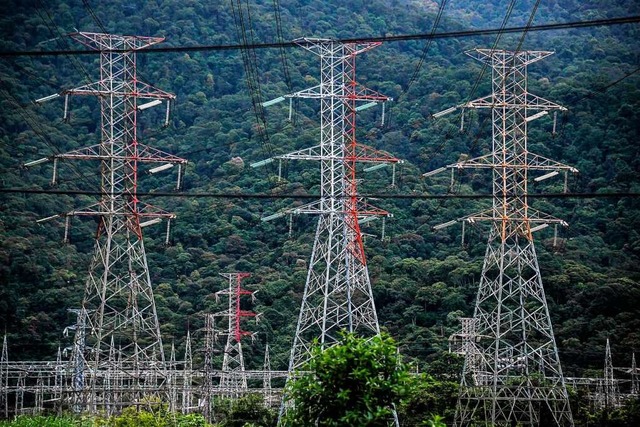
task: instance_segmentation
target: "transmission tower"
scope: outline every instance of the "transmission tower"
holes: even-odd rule
[[[272,378],[271,369],[270,354],[269,343],[266,344],[265,353],[263,367],[263,380],[264,402],[266,407],[270,408],[272,405],[274,400],[272,390]]]
[[[208,312],[205,316],[205,325],[204,330],[205,334],[204,351],[204,356],[203,381],[200,393],[202,398],[198,405],[203,407],[203,415],[208,422],[212,422],[213,416],[212,397],[214,394],[214,386],[213,381],[215,369],[213,363],[215,348],[216,335],[215,322],[215,315]],[[187,387],[187,383],[191,384],[191,380],[184,377],[184,386]]]
[[[612,356],[609,339],[607,338],[605,350],[605,360],[602,380],[597,395],[598,395],[596,400],[597,404],[600,408],[612,409],[620,405],[621,400],[617,382],[614,377],[614,369],[612,361]]]
[[[8,419],[9,412],[8,407],[9,402],[8,399],[8,389],[9,385],[8,374],[8,355],[7,338],[6,333],[3,338],[3,342],[2,347],[0,358],[0,409],[2,409],[4,419]]]
[[[633,395],[638,395],[640,391],[638,377],[639,372],[637,367],[636,364],[635,353],[632,354],[631,375],[631,389],[630,393]]]
[[[190,412],[193,405],[192,380],[193,360],[191,346],[190,330],[187,333],[185,348],[185,355],[183,367],[182,397],[182,412],[186,414]]]
[[[65,99],[64,118],[68,117],[69,97],[73,95],[98,97],[101,113],[100,142],[96,145],[51,157],[55,166],[52,183],[56,183],[58,160],[97,160],[100,164],[100,200],[91,206],[48,218],[66,217],[65,237],[66,241],[71,218],[75,216],[97,216],[99,220],[93,257],[86,282],[82,308],[86,314],[87,332],[86,336],[87,348],[84,390],[88,408],[94,410],[106,401],[118,406],[120,398],[130,404],[144,395],[145,388],[156,390],[160,372],[164,369],[164,353],[143,240],[143,227],[167,220],[167,234],[170,222],[174,215],[138,200],[138,173],[144,163],[160,164],[148,171],[153,173],[179,165],[178,186],[182,167],[187,161],[140,143],[137,131],[138,113],[166,101],[166,125],[168,121],[170,101],[175,97],[139,80],[136,73],[136,52],[164,40],[159,38],[78,32],[70,35],[74,40],[100,52],[100,80],[95,82],[37,100],[37,104],[62,95]],[[133,394],[116,396],[110,391],[114,378],[107,377],[112,374],[121,379],[126,377]],[[25,166],[30,166],[47,159],[40,159]],[[78,328],[75,334],[84,334],[83,328]],[[120,375],[122,370],[128,371],[127,376]],[[79,386],[81,376],[77,376]]]
[[[227,335],[227,340],[224,351],[222,369],[220,380],[220,387],[225,395],[236,397],[247,390],[247,380],[245,374],[245,367],[241,341],[243,336],[251,336],[254,334],[241,329],[241,319],[244,317],[257,317],[255,313],[241,309],[241,296],[253,296],[254,292],[242,288],[241,283],[243,279],[250,276],[250,273],[237,272],[235,273],[221,273],[222,276],[228,278],[228,289],[216,292],[216,299],[221,295],[226,295],[228,298],[228,311],[217,313],[217,317],[228,317],[228,328],[226,332],[220,333],[220,335]]]
[[[489,210],[433,227],[437,229],[459,222],[470,223],[489,221],[491,226],[474,313],[475,329],[474,351],[466,354],[455,421],[456,426],[479,425],[538,425],[542,422],[561,426],[574,425],[534,246],[532,233],[549,225],[566,223],[529,207],[528,199],[529,171],[542,171],[546,173],[534,179],[539,181],[567,171],[578,172],[573,168],[529,152],[527,145],[527,127],[531,121],[564,107],[529,93],[527,85],[527,66],[548,56],[553,52],[476,49],[466,53],[491,67],[494,93],[433,115],[437,118],[460,108],[491,109],[493,124],[492,150],[489,154],[444,167],[424,175],[430,175],[445,169],[481,168],[493,170],[493,205]],[[541,408],[550,413],[551,420],[541,419]]]
[[[294,42],[320,58],[320,83],[316,86],[266,102],[266,106],[286,99],[305,98],[320,100],[320,145],[273,158],[280,160],[314,160],[320,162],[320,200],[303,206],[263,218],[264,222],[289,214],[314,214],[319,216],[300,312],[290,358],[289,373],[299,369],[309,360],[312,343],[316,338],[323,347],[337,342],[339,331],[344,330],[372,337],[380,332],[364,251],[360,222],[378,216],[390,216],[386,211],[373,207],[357,194],[356,166],[359,162],[397,164],[399,160],[387,154],[356,142],[356,112],[386,101],[390,98],[359,85],[356,80],[356,56],[377,47],[382,43],[344,43],[329,39],[301,38]],[[262,161],[252,165],[257,166],[266,162]]]

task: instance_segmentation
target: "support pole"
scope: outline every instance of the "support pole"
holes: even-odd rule
[[[65,123],[68,119],[68,110],[69,100],[69,96],[67,93],[65,96],[64,104],[63,121],[65,121]]]
[[[65,228],[63,241],[64,243],[68,243],[69,241],[69,234],[70,222],[71,216],[69,215],[67,215],[65,219]]]
[[[57,178],[57,174],[58,158],[56,157],[54,157],[53,162],[53,170],[52,175],[51,186],[57,185],[56,184]]]

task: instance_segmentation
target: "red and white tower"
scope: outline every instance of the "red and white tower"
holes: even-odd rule
[[[288,214],[316,214],[319,218],[290,359],[289,372],[301,369],[310,358],[312,345],[316,340],[324,347],[337,343],[341,330],[367,337],[379,334],[380,330],[366,261],[360,224],[364,219],[379,216],[391,216],[388,212],[369,205],[358,193],[357,164],[361,163],[396,164],[400,159],[357,142],[356,133],[356,112],[391,99],[356,83],[356,56],[379,46],[380,42],[345,43],[330,39],[303,38],[294,41],[300,46],[318,56],[320,60],[320,83],[316,86],[267,102],[265,106],[290,98],[318,99],[320,103],[320,145],[273,158],[281,160],[314,160],[320,163],[320,199],[306,205],[265,217],[264,222]],[[257,166],[266,162],[262,161],[251,166]],[[281,411],[287,408],[284,402]]]
[[[234,273],[221,273],[222,276],[228,278],[228,289],[216,292],[216,299],[221,295],[226,295],[228,298],[228,311],[216,313],[216,317],[228,317],[228,331],[218,334],[223,335],[227,335],[227,339],[224,351],[223,358],[222,370],[220,378],[220,386],[223,394],[230,396],[237,396],[247,390],[247,380],[244,374],[245,368],[241,342],[242,338],[246,336],[252,336],[253,333],[242,330],[241,325],[242,318],[247,317],[257,317],[256,313],[241,309],[241,296],[249,296],[253,297],[254,292],[242,288],[241,283],[243,279],[250,276],[250,273],[239,272]]]
[[[175,216],[138,199],[138,176],[145,163],[157,164],[148,171],[153,173],[179,165],[178,184],[185,160],[141,143],[137,130],[139,112],[166,102],[166,125],[168,121],[170,102],[176,97],[139,80],[136,73],[136,52],[165,40],[160,38],[78,32],[69,35],[75,40],[100,52],[100,80],[35,101],[42,102],[63,94],[65,101],[65,119],[68,113],[70,95],[95,96],[99,100],[101,116],[100,139],[98,144],[63,154],[53,156],[55,184],[59,160],[94,160],[98,162],[101,179],[100,200],[91,206],[52,217],[66,217],[65,241],[70,221],[73,216],[93,216],[99,218],[94,252],[85,286],[82,310],[86,315],[86,327],[77,330],[76,334],[85,334],[85,353],[73,356],[75,360],[83,359],[88,369],[75,368],[84,375],[75,379],[77,401],[93,411],[103,406],[109,411],[125,404],[130,405],[144,396],[147,390],[156,394],[164,375],[164,352],[143,240],[143,227],[167,220],[167,234],[170,220]],[[129,382],[131,393],[113,393],[111,385],[115,380]]]
[[[330,39],[301,38],[294,42],[319,57],[321,78],[319,85],[264,103],[269,105],[287,98],[307,98],[320,100],[320,145],[273,158],[281,160],[314,160],[320,162],[320,200],[297,208],[263,218],[264,222],[288,214],[315,214],[319,216],[299,318],[292,348],[289,368],[290,372],[300,368],[309,360],[312,342],[316,339],[322,346],[331,345],[337,341],[339,331],[344,330],[366,336],[379,334],[379,326],[367,267],[359,221],[372,216],[390,216],[388,212],[369,205],[357,192],[356,165],[361,162],[394,164],[399,162],[398,158],[356,142],[356,112],[391,99],[356,83],[356,56],[381,45],[377,42],[344,43]]]

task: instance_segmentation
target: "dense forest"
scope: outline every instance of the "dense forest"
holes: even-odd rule
[[[458,318],[472,314],[487,236],[486,226],[467,227],[464,247],[457,227],[433,232],[432,226],[486,208],[491,199],[429,199],[429,195],[489,194],[490,175],[482,171],[460,173],[452,187],[447,177],[422,178],[423,173],[456,161],[461,155],[478,156],[490,150],[491,122],[486,112],[469,114],[464,131],[459,130],[459,114],[433,120],[433,113],[490,92],[490,75],[463,52],[476,47],[551,50],[557,54],[529,67],[530,91],[569,108],[559,116],[555,135],[550,118],[536,121],[529,131],[530,150],[578,168],[581,173],[568,179],[569,191],[589,196],[534,198],[533,206],[567,221],[554,246],[552,227],[537,234],[537,250],[562,363],[568,376],[601,376],[606,338],[610,338],[615,366],[629,366],[632,352],[640,348],[640,101],[638,25],[623,25],[513,34],[389,42],[359,57],[358,78],[363,84],[393,98],[382,124],[380,108],[363,111],[358,120],[360,141],[406,160],[397,169],[393,188],[390,167],[364,175],[361,192],[379,196],[375,203],[395,215],[385,221],[384,240],[380,220],[364,227],[369,268],[381,325],[396,339],[403,354],[426,371],[444,361],[449,336],[459,328]],[[318,143],[318,103],[299,101],[292,121],[285,103],[260,111],[254,105],[317,83],[320,74],[317,58],[300,48],[241,50],[236,49],[138,54],[139,78],[177,96],[169,127],[162,128],[163,111],[141,113],[140,136],[145,143],[189,160],[181,192],[173,195],[176,175],[142,174],[140,191],[162,194],[144,199],[178,215],[166,246],[162,226],[145,228],[146,248],[164,340],[182,351],[188,330],[201,346],[203,313],[221,310],[213,295],[226,285],[219,272],[250,271],[246,286],[259,292],[252,310],[262,313],[262,322],[244,327],[258,334],[244,344],[248,368],[260,368],[266,342],[271,346],[273,369],[286,369],[315,229],[316,217],[295,216],[290,237],[288,221],[261,222],[261,217],[304,202],[318,191],[319,173],[314,163],[286,163],[281,181],[272,165],[251,169],[250,163]],[[63,223],[34,221],[93,203],[95,196],[64,194],[68,190],[95,190],[100,183],[95,163],[61,161],[57,186],[50,188],[51,165],[26,169],[25,162],[97,143],[99,136],[99,107],[94,99],[72,99],[70,120],[62,121],[62,101],[35,106],[32,100],[96,80],[98,68],[96,55],[53,55],[37,57],[5,56],[0,60],[0,200],[0,329],[7,332],[11,360],[51,359],[72,340],[61,332],[75,320],[67,310],[80,306],[97,222],[73,219],[69,244],[62,245]],[[163,46],[224,45],[289,41],[299,37],[355,38],[431,33],[439,9],[435,1],[377,0],[344,2],[295,0],[237,2],[229,1],[6,1],[0,7],[0,51],[83,49],[63,34],[78,30],[167,37]],[[518,1],[508,14],[509,1],[489,0],[448,1],[436,31],[525,25],[537,5],[533,25],[638,15],[638,1]],[[562,178],[532,184],[531,193],[563,193]],[[212,197],[228,193],[285,195],[289,198]],[[10,192],[15,189],[57,190],[60,194]]]

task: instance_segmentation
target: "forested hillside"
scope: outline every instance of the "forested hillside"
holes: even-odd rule
[[[318,104],[300,100],[291,123],[285,102],[256,115],[253,105],[318,83],[318,59],[301,48],[259,49],[248,52],[248,65],[238,49],[138,54],[139,78],[177,96],[169,127],[162,128],[163,111],[141,112],[140,136],[148,144],[189,160],[181,194],[144,197],[145,201],[177,214],[168,247],[164,245],[163,226],[145,228],[146,247],[164,339],[182,351],[188,329],[200,344],[204,313],[222,309],[212,294],[226,286],[219,272],[250,271],[246,286],[260,291],[252,310],[263,313],[262,323],[245,327],[258,332],[255,342],[245,342],[248,368],[260,368],[266,341],[271,345],[273,369],[286,368],[313,240],[316,217],[295,217],[291,238],[287,221],[260,222],[261,217],[309,200],[303,197],[318,194],[318,171],[315,163],[287,163],[280,183],[273,165],[250,169],[249,163],[318,143]],[[581,172],[568,180],[570,193],[590,193],[589,197],[533,198],[533,206],[569,222],[554,248],[552,227],[537,234],[537,250],[562,362],[569,376],[596,375],[603,365],[605,340],[611,338],[615,366],[629,366],[632,351],[640,349],[640,102],[638,25],[620,25],[501,36],[496,48],[554,50],[556,54],[529,67],[530,91],[569,108],[559,116],[557,134],[552,134],[552,119],[541,119],[529,126],[530,151],[576,167]],[[402,352],[425,369],[443,356],[449,335],[459,327],[458,317],[471,315],[487,237],[485,226],[467,228],[465,247],[460,247],[460,228],[432,231],[432,226],[488,207],[490,199],[431,199],[423,196],[448,194],[449,176],[422,178],[423,173],[456,161],[461,155],[478,156],[490,150],[491,122],[486,112],[470,114],[461,133],[458,114],[435,120],[431,114],[490,92],[490,77],[464,50],[495,45],[496,35],[386,43],[359,58],[357,74],[363,84],[393,98],[382,125],[380,108],[364,111],[358,118],[359,141],[404,159],[391,188],[391,167],[367,174],[360,191],[380,196],[373,202],[395,215],[386,221],[384,241],[380,220],[367,224],[365,244],[380,322],[400,344]],[[66,310],[80,305],[97,222],[74,218],[68,245],[62,245],[63,222],[36,224],[35,220],[93,203],[95,196],[7,192],[11,189],[50,190],[51,164],[25,169],[22,163],[96,143],[99,137],[99,108],[95,99],[72,99],[70,121],[62,121],[62,100],[36,106],[32,100],[98,79],[97,55],[55,55],[38,57],[2,57],[0,61],[0,198],[0,330],[7,331],[10,359],[54,358],[58,347],[71,343],[61,332],[75,320]],[[436,2],[407,0],[331,1],[286,0],[232,1],[5,1],[0,5],[0,51],[83,49],[62,34],[77,30],[102,32],[93,11],[108,32],[167,37],[163,46],[223,45],[288,41],[302,36],[345,38],[431,33],[438,9]],[[565,22],[637,15],[640,7],[635,1],[564,0],[541,3],[532,24]],[[501,27],[510,2],[495,0],[448,1],[437,31]],[[99,176],[95,163],[61,162],[57,190],[97,190]],[[478,171],[459,175],[450,194],[489,194],[490,174]],[[141,191],[172,193],[176,175],[143,174]],[[537,1],[517,1],[505,26],[526,25]],[[562,178],[532,184],[532,193],[563,193]],[[287,195],[291,198],[212,197],[229,193]]]

